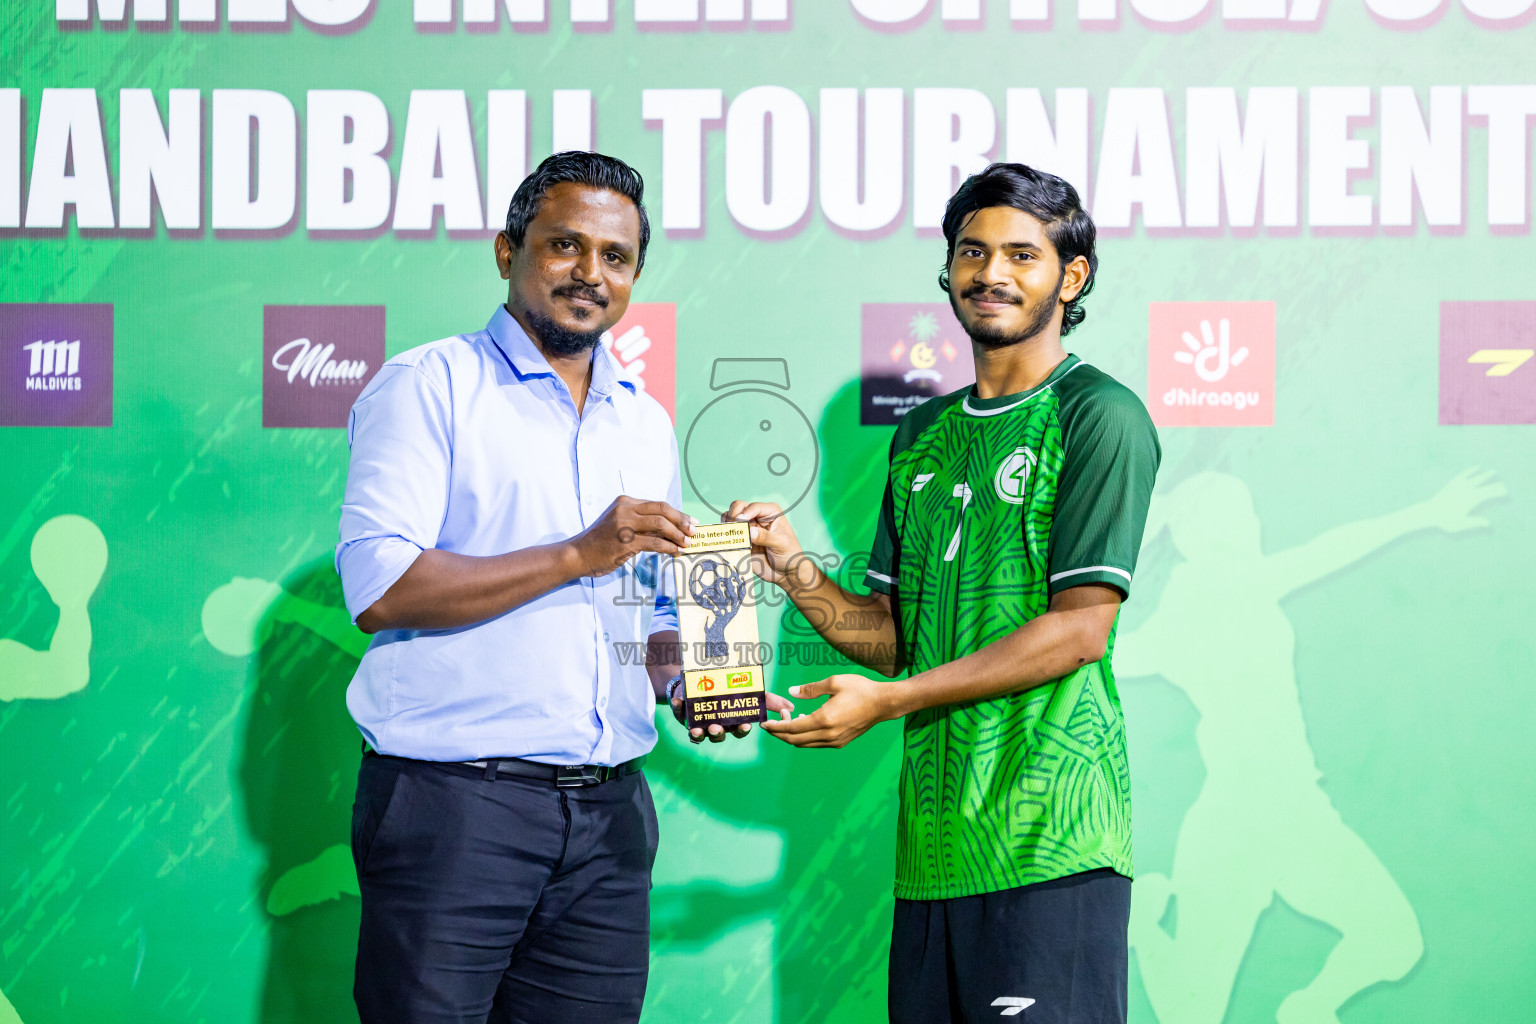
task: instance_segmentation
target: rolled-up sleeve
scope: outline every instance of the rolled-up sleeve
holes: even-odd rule
[[[673,559],[669,556],[658,556],[658,575],[654,609],[650,625],[650,634],[669,630],[676,631],[680,627],[677,613]],[[682,509],[681,475],[676,438],[669,430],[671,441],[671,479],[666,500],[673,508]]]
[[[444,390],[416,365],[385,365],[352,407],[349,422],[350,463],[340,519],[340,536],[335,565],[342,582],[346,605],[353,621],[399,579],[422,551],[436,546],[447,509],[451,461],[451,409]]]

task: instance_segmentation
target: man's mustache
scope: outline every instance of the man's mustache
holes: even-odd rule
[[[610,302],[597,291],[589,286],[574,284],[560,287],[554,290],[552,294],[557,297],[568,297],[585,299],[601,307],[606,307]]]
[[[985,296],[988,301],[995,301],[1021,304],[1021,298],[1010,294],[1004,291],[996,290],[986,286],[973,286],[962,293],[962,297],[967,299]]]

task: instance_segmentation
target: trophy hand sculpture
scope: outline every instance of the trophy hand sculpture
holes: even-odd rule
[[[729,651],[724,629],[737,614],[742,606],[747,586],[735,568],[723,560],[703,559],[694,565],[689,581],[689,592],[696,603],[715,617],[705,626],[705,643],[704,658],[711,659],[728,657]]]
[[[688,549],[673,558],[672,569],[678,601],[679,628],[682,644],[682,716],[689,729],[717,725],[727,728],[766,719],[766,694],[755,608],[749,599],[752,580],[749,526],[744,522],[700,525],[689,539]]]

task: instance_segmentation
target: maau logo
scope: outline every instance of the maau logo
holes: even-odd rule
[[[1536,424],[1536,334],[1536,301],[1446,302],[1440,306],[1440,350],[1439,423],[1444,424]]]
[[[0,426],[111,426],[112,414],[113,308],[107,304],[0,304],[0,346],[6,354],[6,378],[0,386],[5,397],[0,406]]]
[[[1160,426],[1262,426],[1273,425],[1275,306],[1272,302],[1151,303],[1149,341],[1149,406],[1154,422]]]
[[[271,364],[275,369],[286,373],[287,381],[306,380],[312,387],[321,384],[360,382],[366,375],[368,364],[363,360],[335,360],[331,358],[335,348],[334,344],[320,345],[314,344],[307,338],[298,338],[280,347],[272,357]]]
[[[672,303],[634,303],[629,306],[623,318],[609,331],[603,334],[601,342],[619,361],[625,373],[637,384],[638,388],[655,399],[675,422],[676,358],[676,306]]]
[[[385,359],[384,306],[266,306],[264,310],[263,425],[269,427],[346,427],[350,407]]]
[[[866,303],[862,305],[861,358],[861,425],[891,425],[910,409],[934,396],[948,393],[974,381],[974,368],[969,340],[946,303]]]

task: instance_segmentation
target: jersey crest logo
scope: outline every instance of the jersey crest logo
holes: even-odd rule
[[[994,479],[994,485],[997,496],[1002,500],[1014,504],[1023,504],[1031,471],[1038,459],[1029,447],[1018,447],[999,464]]]

